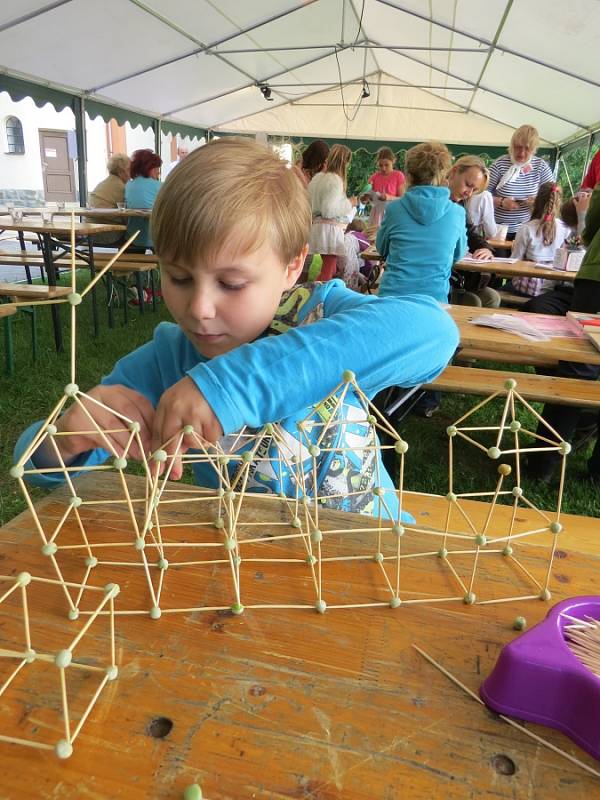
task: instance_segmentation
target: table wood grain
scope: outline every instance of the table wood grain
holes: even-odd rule
[[[545,362],[555,362],[562,360],[588,364],[600,364],[600,353],[591,342],[584,338],[554,337],[546,341],[531,341],[512,333],[494,328],[473,325],[471,321],[483,315],[498,314],[521,317],[526,321],[532,322],[537,318],[543,319],[546,317],[557,320],[549,315],[537,315],[506,308],[496,309],[455,305],[450,305],[447,310],[459,327],[461,349],[482,351],[493,353],[501,360],[505,357],[506,363],[511,363],[511,357],[515,358],[522,355]]]
[[[423,660],[410,645],[417,643],[475,691],[494,665],[502,646],[515,637],[511,622],[520,614],[531,624],[541,620],[551,605],[536,600],[466,608],[462,603],[377,609],[328,610],[323,616],[309,610],[248,610],[239,617],[227,612],[197,612],[151,620],[147,615],[117,619],[119,676],[95,706],[68,761],[58,761],[53,754],[1,743],[0,798],[111,798],[177,800],[188,783],[201,782],[205,797],[214,800],[253,798],[303,798],[307,800],[441,799],[450,800],[533,797],[569,799],[594,797],[599,785],[592,776],[527,739],[469,698]],[[570,595],[600,592],[598,521],[564,516],[553,587],[555,601]],[[52,575],[27,512],[0,530],[2,573],[9,574],[25,569],[35,574]],[[245,572],[244,592],[248,599],[301,596],[311,586],[307,575],[298,576],[298,564],[260,565]],[[55,704],[57,697],[40,697],[35,686],[27,692],[6,692],[0,708],[13,713],[18,727],[38,726],[38,733],[58,739],[63,731],[44,704]],[[217,568],[167,576],[167,594],[205,605],[222,589]],[[373,594],[368,564],[358,568],[333,562],[328,569],[327,583],[331,599]],[[406,580],[424,595],[445,585],[437,558],[408,561]],[[445,501],[408,495],[407,504],[421,525],[442,524]],[[125,511],[94,505],[95,535],[122,533],[128,528]],[[64,625],[65,599],[51,593],[32,616],[41,615],[47,630],[59,632]],[[78,484],[78,494],[87,499],[115,496],[116,484],[108,474],[96,473]],[[279,521],[282,511],[278,502],[255,499],[247,503],[248,520]],[[494,592],[512,594],[517,575],[494,566],[483,575]],[[64,508],[60,491],[36,503],[41,519],[58,521]],[[560,733],[532,725],[531,729],[588,763],[593,761]],[[123,597],[137,594],[142,584],[141,570],[131,569],[117,577]],[[532,569],[546,563],[542,548],[527,544]],[[337,525],[348,516],[322,511],[322,525]],[[365,533],[355,535],[343,547],[365,547]],[[469,511],[482,520],[487,507],[469,502]],[[102,641],[102,625],[93,625],[89,634],[96,644]],[[281,555],[288,549],[284,541],[273,545]],[[94,583],[100,585],[109,577],[103,573]],[[132,491],[139,488],[139,479],[131,479]],[[0,605],[0,624],[8,622]]]

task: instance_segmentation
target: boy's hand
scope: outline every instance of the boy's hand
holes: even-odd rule
[[[67,464],[73,461],[80,455],[97,447],[108,449],[106,440],[111,443],[118,456],[121,457],[131,436],[122,420],[117,417],[113,411],[126,417],[140,425],[139,433],[144,451],[148,452],[150,448],[154,414],[153,406],[147,398],[138,392],[121,385],[98,385],[88,392],[88,395],[111,409],[110,411],[83,397],[78,398],[102,431],[114,431],[118,429],[125,429],[118,432],[106,433],[104,438],[94,429],[91,421],[77,401],[57,420],[56,425],[59,432],[74,431],[70,436],[56,436],[54,439],[63,459]],[[128,453],[136,460],[142,460],[142,454],[134,438]],[[56,461],[55,451],[45,446],[45,452],[40,456],[44,460]]]
[[[481,248],[476,250],[473,254],[473,259],[484,261],[488,261],[493,259],[493,255],[492,251],[486,248]]]
[[[223,436],[223,430],[212,409],[192,379],[186,376],[163,393],[155,413],[152,441],[152,451],[162,447],[186,425],[191,425],[199,436],[213,443]],[[180,478],[183,472],[181,458],[176,458],[169,477],[176,480]],[[195,444],[193,438],[185,436],[179,452],[184,453]],[[174,453],[176,442],[175,440],[164,448],[170,454]]]

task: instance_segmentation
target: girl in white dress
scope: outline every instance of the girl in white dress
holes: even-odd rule
[[[325,171],[316,174],[310,182],[308,188],[312,210],[312,223],[309,241],[309,254],[320,254],[323,262],[319,280],[327,281],[335,277],[337,266],[337,257],[345,254],[344,234],[347,225],[355,215],[356,198],[348,199],[346,195],[347,173],[352,155],[351,149],[343,145],[336,144],[330,150],[325,167]]]

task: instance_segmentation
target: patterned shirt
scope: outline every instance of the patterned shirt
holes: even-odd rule
[[[497,187],[501,178],[511,166],[512,162],[509,155],[504,155],[495,161],[490,168],[490,178],[488,188],[492,195],[499,197],[513,198],[522,202],[519,208],[513,211],[500,208],[495,208],[495,219],[497,224],[507,224],[510,233],[515,232],[522,223],[529,221],[532,212],[525,202],[526,198],[536,196],[541,185],[553,181],[553,174],[547,162],[536,156],[532,157],[530,164],[522,170],[520,174],[511,181],[504,184],[498,191]]]

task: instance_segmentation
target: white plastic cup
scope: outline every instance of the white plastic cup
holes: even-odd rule
[[[41,212],[41,217],[42,221],[44,224],[48,224],[52,222],[52,211],[49,209],[43,209]]]

